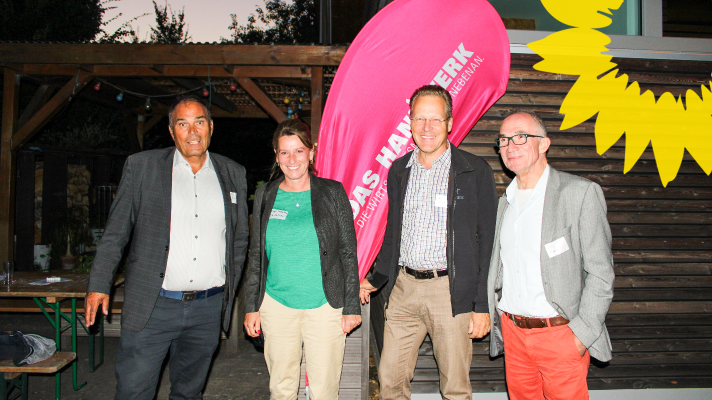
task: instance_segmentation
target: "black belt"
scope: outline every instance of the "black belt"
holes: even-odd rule
[[[406,266],[401,266],[406,273],[412,276],[416,279],[431,279],[436,277],[440,277],[448,275],[448,270],[418,270],[410,268]]]
[[[164,297],[184,301],[191,301],[210,297],[218,294],[223,292],[224,286],[214,287],[206,290],[198,291],[173,291],[167,290],[162,288],[159,295]]]

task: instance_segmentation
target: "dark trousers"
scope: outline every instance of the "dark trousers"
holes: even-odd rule
[[[204,299],[184,302],[159,296],[146,327],[138,333],[122,329],[115,369],[117,384],[115,400],[153,399],[164,359],[170,347],[169,367],[171,386],[169,399],[174,400],[200,400],[209,368],[219,340],[223,293]]]

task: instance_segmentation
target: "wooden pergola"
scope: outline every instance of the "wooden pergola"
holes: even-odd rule
[[[195,89],[209,88],[213,117],[285,119],[287,106],[280,100],[286,97],[298,102],[298,91],[305,100],[301,118],[312,127],[312,135],[317,138],[329,76],[343,58],[346,48],[341,46],[277,46],[198,44],[178,45],[136,44],[54,44],[0,43],[0,65],[4,70],[0,159],[0,189],[5,195],[0,198],[0,260],[12,260],[14,252],[14,202],[16,152],[50,121],[73,97],[78,96],[121,110],[129,123],[129,140],[135,152],[143,148],[143,134],[165,116],[173,94]],[[21,82],[27,78],[39,86],[30,102],[20,111],[19,96]],[[146,110],[144,97],[127,95],[119,103],[116,98],[122,89],[152,97],[152,109]],[[92,82],[107,82],[100,91],[85,89]],[[228,82],[237,84],[230,91]]]

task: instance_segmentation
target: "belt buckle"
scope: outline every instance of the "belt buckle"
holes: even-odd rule
[[[182,301],[192,301],[196,299],[196,296],[197,292],[195,291],[191,291],[189,292],[183,292],[182,295]]]
[[[426,273],[427,279],[432,279],[436,277],[436,272],[433,270],[427,270],[425,271]]]

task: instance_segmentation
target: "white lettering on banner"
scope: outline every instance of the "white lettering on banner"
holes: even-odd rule
[[[361,186],[357,186],[352,193],[357,200],[350,200],[354,217],[355,219],[361,208],[365,203],[365,199],[371,194],[372,190],[368,190]],[[367,185],[370,189],[374,189],[377,185],[380,179],[378,175],[369,170],[363,176],[362,181],[364,185]]]
[[[387,192],[386,181],[375,191],[366,207],[367,209],[360,213],[354,216],[356,225],[360,227],[364,227],[366,223],[376,209],[383,198],[386,197]]]
[[[432,80],[431,84],[440,86],[447,90],[449,86],[453,86],[448,90],[453,98],[468,84],[471,77],[484,60],[479,56],[474,56],[474,52],[465,49],[464,43],[460,43]],[[362,180],[363,186],[357,185],[351,192],[350,201],[355,222],[359,227],[363,227],[376,210],[387,194],[385,181],[378,187],[379,176],[369,169],[363,176]],[[387,140],[388,144],[383,146],[374,159],[388,170],[391,166],[393,161],[399,156],[415,148],[415,144],[411,143],[403,148],[412,137],[409,115],[407,113]],[[405,103],[410,103],[408,98]]]
[[[379,154],[376,158],[377,161],[382,165],[387,168],[389,168],[396,157],[396,154],[391,151],[386,147],[381,148],[381,154]]]

